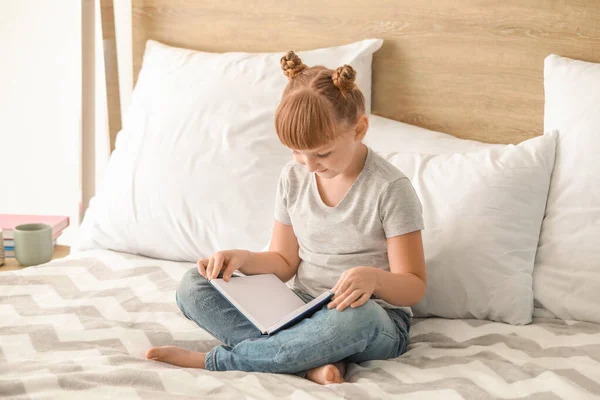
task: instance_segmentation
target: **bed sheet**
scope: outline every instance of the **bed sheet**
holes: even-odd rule
[[[321,386],[296,376],[236,371],[218,372],[181,368],[145,359],[146,349],[158,345],[174,345],[205,352],[221,343],[180,314],[173,295],[182,275],[195,264],[160,260],[105,250],[89,250],[39,266],[0,273],[0,398],[13,399],[56,398],[64,399],[127,398],[169,399],[174,398],[235,399],[514,399],[584,399],[600,397],[600,324],[539,318],[525,327],[477,320],[415,319],[411,331],[411,342],[408,352],[396,359],[348,365],[345,384]]]

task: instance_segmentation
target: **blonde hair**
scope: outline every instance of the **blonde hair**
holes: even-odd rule
[[[281,58],[281,68],[289,80],[275,114],[275,128],[281,142],[287,147],[302,150],[310,150],[324,145],[338,137],[340,133],[340,127],[353,127],[359,115],[365,114],[365,98],[355,83],[356,71],[348,64],[333,70],[320,66],[307,67],[293,51],[289,51],[286,55]]]

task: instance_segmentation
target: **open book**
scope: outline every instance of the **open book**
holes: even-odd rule
[[[209,281],[212,285],[218,291],[252,323],[260,330],[262,334],[270,335],[299,321],[311,315],[318,310],[331,299],[334,293],[328,290],[307,304],[274,274],[259,274],[242,276],[233,275],[228,283],[221,278],[213,279]]]

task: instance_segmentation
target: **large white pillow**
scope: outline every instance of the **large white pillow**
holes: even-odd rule
[[[386,158],[402,171],[411,181],[422,203],[425,226],[423,237],[427,268],[427,289],[423,300],[412,308],[416,316],[437,316],[449,318],[467,318],[486,319],[514,324],[526,324],[531,322],[533,306],[532,273],[555,155],[556,133],[551,133],[514,145],[507,145],[473,152],[435,155],[415,154],[386,154]]]
[[[274,127],[274,113],[288,80],[280,69],[280,59],[290,48],[277,53],[208,53],[172,47],[150,40],[146,44],[142,68],[123,125],[107,167],[102,184],[89,206],[81,226],[80,241],[73,246],[73,252],[89,248],[104,248],[164,259],[194,261],[221,249],[236,248],[260,250],[271,233],[276,185],[281,170],[291,157],[291,152],[279,142]],[[371,39],[338,47],[296,52],[308,66],[320,64],[333,69],[347,63],[357,70],[357,83],[365,97],[368,111],[371,100],[371,72],[372,56],[382,45],[382,39]]]
[[[551,55],[545,59],[544,71],[545,103],[544,130],[558,129],[559,133],[555,167],[551,182],[546,215],[543,223],[534,272],[534,290],[536,305],[544,308],[560,318],[582,320],[600,323],[600,65]]]
[[[499,144],[491,144],[477,141],[461,139],[445,133],[434,131],[420,127],[374,115],[369,116],[369,127],[367,135],[365,136],[364,143],[377,152],[387,153],[391,152],[408,153],[434,154],[451,153],[459,153],[478,150],[497,148],[503,148],[507,145]]]

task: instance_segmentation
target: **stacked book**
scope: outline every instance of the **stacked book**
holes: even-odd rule
[[[52,227],[53,237],[53,244],[55,247],[57,239],[65,228],[69,226],[69,217],[65,216],[45,215],[28,215],[6,214],[0,214],[0,228],[2,229],[3,243],[6,257],[15,257],[14,246],[14,239],[13,231],[15,227],[22,224],[37,223],[42,223],[50,225]]]

